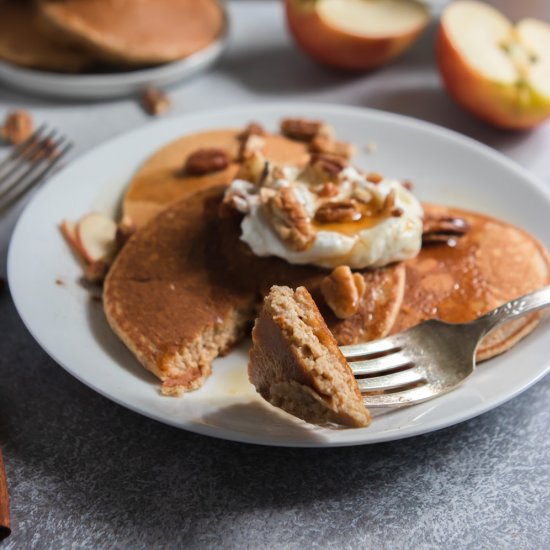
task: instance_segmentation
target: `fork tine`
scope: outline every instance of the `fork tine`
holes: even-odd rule
[[[428,384],[399,392],[381,394],[379,395],[369,395],[363,396],[363,401],[366,407],[371,408],[383,408],[390,407],[392,408],[411,405],[432,399],[434,395],[433,389]]]
[[[28,151],[24,153],[25,157],[20,160],[18,164],[17,170],[11,170],[8,176],[13,176],[14,172],[22,170],[17,176],[7,178],[0,182],[0,197],[7,195],[36,169],[37,169],[43,160],[48,160],[50,154],[63,143],[64,138],[59,138],[57,142],[53,141],[51,137],[52,131],[48,136],[39,142],[37,146],[33,146]]]
[[[389,390],[418,383],[424,380],[424,376],[414,369],[409,369],[401,372],[388,375],[362,379],[357,380],[361,392],[385,390]]]
[[[0,176],[2,176],[2,170],[12,162],[12,161],[20,156],[22,152],[24,152],[26,148],[38,141],[41,135],[46,128],[46,124],[41,124],[29,138],[12,149],[9,155],[0,162]]]
[[[355,376],[368,375],[375,375],[409,365],[413,363],[413,359],[402,352],[396,352],[384,356],[370,359],[363,361],[357,361],[349,363],[353,373]]]
[[[2,174],[2,181],[0,182],[0,186],[8,181],[10,177],[15,174],[29,163],[33,163],[41,158],[34,158],[41,151],[48,148],[48,144],[54,137],[56,132],[53,130],[41,140],[38,140],[34,143],[29,143],[28,147],[23,149],[18,157],[13,159],[11,168],[10,168]]]
[[[345,346],[341,346],[340,349],[344,355],[348,360],[360,357],[367,357],[371,355],[380,354],[398,350],[401,348],[393,336],[382,339],[369,342]]]
[[[35,185],[44,179],[70,150],[73,146],[72,142],[67,142],[63,137],[58,142],[53,144],[48,154],[35,164],[13,183],[8,191],[0,196],[0,213],[12,204]],[[58,150],[57,154],[52,157],[51,152]],[[9,196],[11,192],[16,189],[18,190],[13,195]],[[63,148],[59,149],[62,144]]]

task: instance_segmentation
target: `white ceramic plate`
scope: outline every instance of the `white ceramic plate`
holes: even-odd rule
[[[341,138],[359,144],[358,165],[393,176],[413,180],[421,199],[478,210],[506,219],[530,231],[550,247],[550,195],[542,186],[520,167],[484,145],[433,125],[391,114],[355,108],[292,103],[206,112],[159,122],[120,137],[92,151],[51,179],[37,194],[19,220],[10,246],[8,270],[11,292],[21,317],[36,340],[61,366],[101,394],[137,412],[166,423],[203,434],[245,442],[287,446],[339,446],[387,441],[433,431],[465,420],[489,410],[527,389],[550,369],[548,342],[550,324],[547,320],[510,352],[480,366],[472,377],[458,390],[429,402],[376,417],[367,429],[330,429],[311,426],[269,406],[258,397],[246,378],[247,344],[214,363],[214,373],[202,389],[180,398],[161,397],[157,380],[143,369],[108,327],[101,308],[79,284],[80,269],[59,232],[58,225],[63,218],[76,220],[91,209],[113,214],[132,173],[149,154],[183,133],[222,127],[239,127],[253,119],[274,130],[282,117],[296,115],[322,119],[333,125]],[[369,154],[360,145],[375,140],[379,151]],[[55,285],[60,278],[65,284]]]
[[[17,66],[0,60],[0,80],[12,87],[37,95],[55,98],[66,98],[78,100],[98,100],[140,93],[148,86],[164,87],[185,79],[205,70],[217,61],[227,45],[227,16],[223,35],[208,47],[185,58],[174,62],[144,69],[130,71],[99,74],[66,74],[35,70]]]

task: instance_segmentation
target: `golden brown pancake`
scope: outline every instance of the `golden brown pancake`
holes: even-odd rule
[[[406,262],[406,287],[401,309],[391,333],[399,332],[430,318],[436,318],[451,322],[466,322],[486,313],[504,303],[550,283],[550,262],[547,251],[538,241],[526,232],[507,223],[487,216],[457,209],[424,204],[425,215],[463,217],[470,223],[470,229],[466,235],[456,240],[456,246],[450,247],[444,244],[425,246],[415,259]],[[529,333],[538,323],[543,313],[535,313],[509,323],[494,331],[484,339],[478,351],[478,360],[485,360],[504,352]]]
[[[60,72],[78,72],[90,65],[93,61],[90,55],[77,46],[52,40],[48,34],[43,31],[31,2],[23,0],[7,0],[0,3],[0,59],[22,66]]]
[[[252,333],[253,346],[251,350],[248,371],[250,380],[262,397],[273,405],[309,422],[318,424],[335,423],[353,427],[364,427],[370,423],[370,415],[364,405],[358,385],[350,368],[310,294],[304,287],[298,287],[295,291],[287,287],[273,286],[266,298]]]
[[[245,326],[253,315],[255,304],[248,290],[226,284],[220,273],[219,255],[211,227],[211,218],[205,214],[205,202],[211,197],[220,197],[219,189],[206,191],[192,200],[185,200],[162,212],[150,223],[130,239],[116,259],[104,284],[103,300],[105,312],[110,325],[143,365],[163,381],[163,393],[174,394],[199,387],[210,373],[212,360],[225,352],[243,336]]]
[[[224,25],[224,16],[219,3],[215,0],[41,0],[37,0],[38,10],[45,22],[50,25],[53,31],[84,46],[105,61],[131,65],[141,65],[165,63],[185,57],[206,47],[216,40],[221,33]]]
[[[225,170],[200,176],[186,176],[182,174],[182,169],[189,155],[201,148],[219,148],[227,150],[232,158],[236,158],[239,148],[239,141],[237,137],[241,130],[213,130],[184,136],[163,147],[146,160],[131,180],[123,199],[122,212],[131,218],[139,227],[157,214],[167,205],[185,197],[189,196],[202,189],[222,184],[229,185],[238,171],[238,163],[233,163]],[[264,152],[266,159],[276,163],[306,163],[308,156],[306,145],[278,135],[267,135]]]
[[[103,300],[107,318],[112,328],[133,352],[141,363],[163,381],[163,392],[176,394],[200,386],[210,371],[211,360],[229,350],[245,334],[247,326],[253,321],[258,305],[273,284],[285,284],[295,287],[303,285],[316,294],[327,271],[312,266],[293,266],[278,258],[255,258],[239,240],[240,224],[235,220],[218,220],[218,210],[225,186],[211,188],[179,201],[164,210],[131,238],[115,261],[105,282]],[[363,299],[375,303],[362,305],[359,313],[344,321],[327,315],[327,323],[338,339],[355,341],[355,334],[372,338],[384,336],[390,329],[397,313],[404,286],[403,266],[392,266],[382,270],[363,272],[368,291]]]

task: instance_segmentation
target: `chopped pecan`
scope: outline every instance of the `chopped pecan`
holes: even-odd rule
[[[237,137],[240,140],[245,140],[251,136],[256,135],[254,136],[259,136],[264,137],[267,133],[261,124],[254,122],[249,123]]]
[[[383,175],[377,172],[369,172],[366,176],[367,181],[377,184],[381,182],[384,178]]]
[[[272,226],[284,242],[291,248],[298,251],[307,249],[314,240],[315,234],[307,214],[304,207],[297,199],[292,189],[289,186],[280,188],[274,196],[268,198],[266,207]]]
[[[335,141],[330,134],[321,133],[314,137],[310,145],[310,149],[312,152],[332,155],[346,159],[350,159],[355,154],[356,150],[355,146],[350,143],[339,141]]]
[[[353,192],[353,197],[358,201],[364,204],[369,204],[373,200],[373,196],[372,192],[364,187],[358,186],[360,185],[355,185]]]
[[[321,198],[331,198],[337,195],[339,191],[338,187],[333,183],[329,182],[324,184],[318,192],[318,196]]]
[[[329,180],[333,180],[346,168],[347,164],[342,158],[321,154],[315,154],[311,156],[309,165],[315,178],[321,182]]]
[[[399,217],[403,216],[404,212],[405,211],[401,208],[397,207],[392,210],[391,211],[391,216],[394,217]]]
[[[462,236],[467,233],[470,228],[469,224],[466,219],[446,216],[427,216],[423,222],[423,232],[422,239],[424,244],[435,243],[447,243],[452,240]]]
[[[31,117],[27,111],[23,110],[15,110],[8,114],[2,127],[0,127],[0,137],[11,144],[18,144],[23,142],[31,136],[33,132],[33,122]]]
[[[332,133],[332,129],[327,125],[320,121],[316,121],[304,119],[298,119],[288,118],[281,121],[281,130],[282,134],[292,139],[301,141],[310,142],[317,136],[321,134],[329,135]]]
[[[362,215],[357,203],[354,199],[349,199],[340,201],[328,202],[320,206],[315,213],[315,221],[322,224],[329,223],[343,223],[355,221],[361,219]]]
[[[120,221],[117,225],[117,229],[115,235],[115,242],[118,250],[122,249],[123,247],[134,233],[137,231],[137,226],[129,216],[124,215]]]
[[[167,94],[161,90],[152,86],[148,86],[144,92],[141,101],[143,108],[147,114],[155,116],[161,115],[169,109],[172,103],[171,100]]]
[[[411,191],[414,189],[414,184],[410,180],[406,180],[402,182],[402,185],[406,190]]]
[[[382,213],[392,215],[393,210],[396,208],[396,203],[397,197],[395,189],[391,189],[385,199],[382,208]]]
[[[343,319],[349,318],[357,312],[366,290],[366,284],[363,277],[360,273],[352,273],[348,266],[339,266],[333,270],[331,274],[325,277],[321,283],[321,292],[327,304],[338,318]]]
[[[229,155],[225,149],[217,148],[204,148],[196,151],[188,157],[184,167],[184,173],[188,175],[193,175],[197,176],[204,175],[209,173],[223,170],[228,167],[230,163],[230,159]]]
[[[261,152],[265,146],[265,138],[260,135],[256,134],[250,134],[249,136],[241,140],[238,156],[238,160],[243,161],[251,157],[256,153]]]
[[[262,185],[269,173],[270,166],[261,152],[255,151],[242,163],[236,176],[236,179],[241,179],[258,185]]]

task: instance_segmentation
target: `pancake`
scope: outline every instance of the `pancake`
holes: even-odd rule
[[[303,285],[315,293],[328,272],[316,267],[293,266],[277,258],[255,258],[239,239],[239,224],[233,220],[219,220],[218,212],[225,186],[211,188],[179,201],[165,209],[133,236],[118,255],[104,283],[103,303],[108,323],[141,363],[163,381],[162,391],[166,394],[179,394],[199,387],[210,373],[212,359],[225,353],[245,335],[263,298],[273,284],[289,284],[294,287]],[[341,344],[355,336],[374,338],[384,336],[390,329],[398,312],[404,284],[403,265],[363,273],[368,290],[358,313],[345,321],[327,315],[327,324]]]
[[[436,318],[450,322],[464,322],[472,320],[508,301],[535,290],[550,283],[550,261],[547,251],[538,241],[526,232],[507,223],[488,216],[457,209],[431,205],[424,205],[426,215],[460,217],[465,218],[471,226],[467,234],[456,241],[456,246],[452,247],[442,244],[424,247],[416,258],[406,262],[406,283],[403,303],[391,333],[399,332],[430,318]],[[481,361],[503,353],[534,329],[544,313],[537,312],[513,321],[495,330],[482,341],[476,358]]]
[[[20,66],[60,72],[78,72],[83,70],[91,64],[93,60],[91,56],[78,47],[73,45],[54,41],[43,29],[39,22],[31,2],[20,0],[6,0],[0,3],[0,59]]]
[[[230,349],[244,334],[244,329],[254,313],[255,304],[249,290],[229,285],[219,276],[221,269],[217,247],[212,235],[210,218],[205,208],[209,198],[220,196],[220,190],[214,189],[202,193],[192,200],[185,200],[164,211],[129,240],[116,259],[105,281],[103,295],[104,310],[110,325],[143,365],[163,381],[162,391],[166,394],[176,394],[199,387],[210,373],[212,360]]]
[[[220,36],[224,26],[224,15],[219,3],[215,0],[97,0],[90,1],[75,0],[38,0],[37,4],[40,15],[53,31],[82,45],[107,62],[131,65],[144,65],[165,63],[179,59],[206,48]]]
[[[238,166],[235,162],[225,170],[201,176],[182,176],[182,169],[188,156],[200,148],[219,148],[227,150],[232,158],[236,158],[240,143],[236,136],[243,130],[215,130],[184,136],[167,145],[156,152],[144,162],[132,179],[125,194],[122,205],[123,213],[131,218],[139,227],[160,212],[166,205],[191,195],[202,189],[222,184],[229,185],[238,171]],[[264,151],[266,158],[276,163],[307,163],[308,154],[306,145],[281,136],[272,134],[267,136]]]
[[[365,407],[356,379],[311,296],[304,287],[298,287],[295,291],[287,287],[273,286],[266,298],[252,332],[253,345],[251,350],[248,371],[250,381],[264,398],[273,405],[308,422],[320,424],[334,423],[352,427],[364,427],[370,423],[370,415]]]

